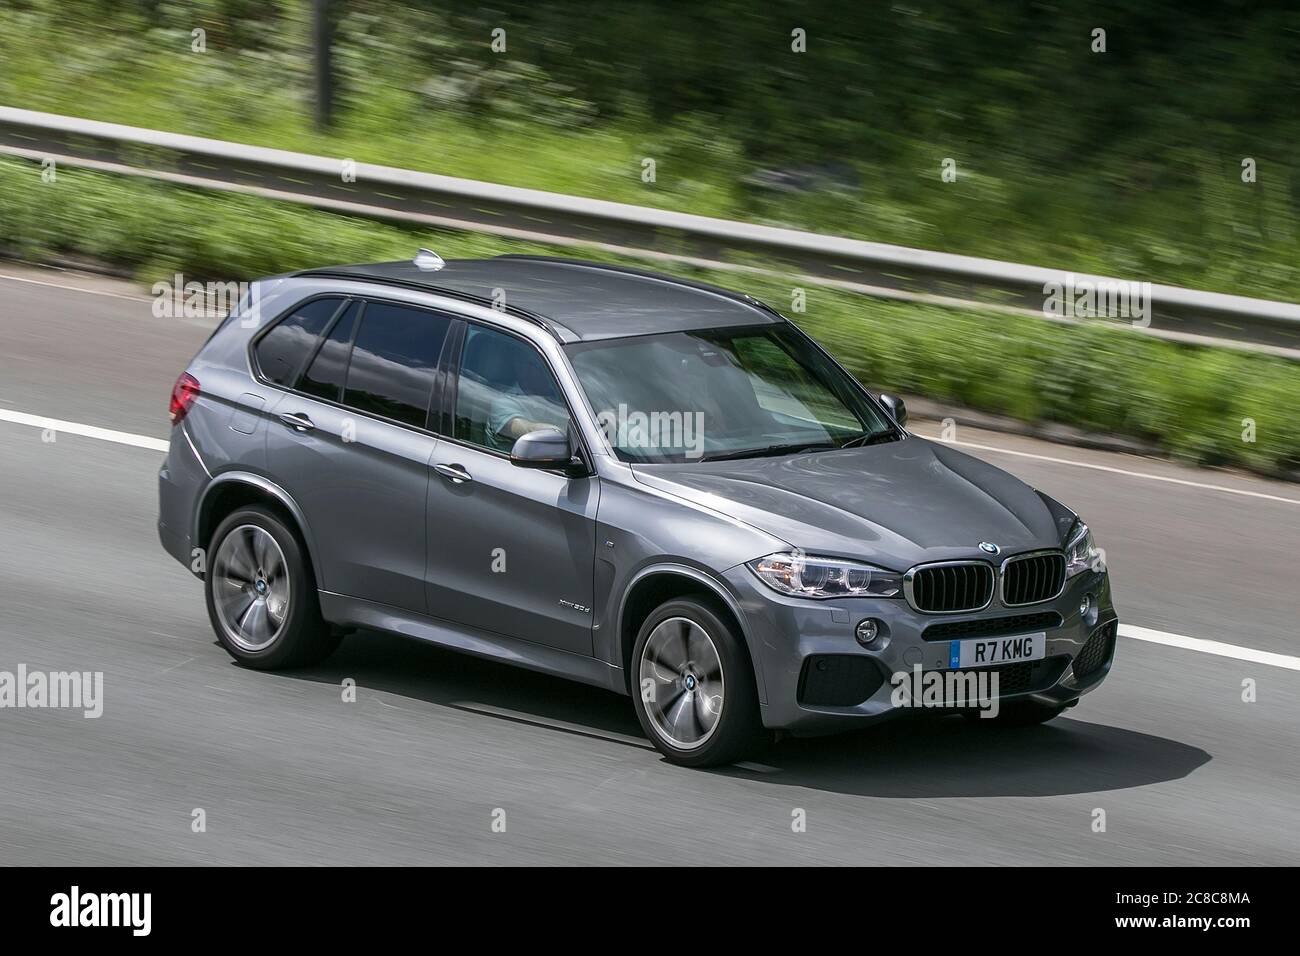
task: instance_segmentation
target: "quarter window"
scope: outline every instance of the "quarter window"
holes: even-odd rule
[[[555,378],[541,355],[529,344],[511,335],[481,326],[470,325],[467,331],[457,388],[454,430],[454,438],[496,451],[508,452],[519,437],[537,429],[553,427],[567,433],[570,421],[567,409]]]
[[[356,320],[360,310],[360,304],[353,302],[335,322],[298,386],[299,390],[308,394],[335,402],[340,401],[344,383]]]
[[[358,410],[419,427],[425,426],[437,364],[450,323],[448,317],[419,309],[370,301],[365,307],[347,370],[344,403]]]
[[[277,385],[290,388],[307,357],[314,348],[319,337],[338,308],[342,300],[338,298],[321,298],[308,303],[270,329],[258,342],[255,351],[258,368],[265,378]]]

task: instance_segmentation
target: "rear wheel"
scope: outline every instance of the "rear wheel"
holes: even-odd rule
[[[693,598],[681,598],[662,604],[642,624],[632,655],[633,701],[638,720],[656,748],[674,763],[695,767],[724,765],[744,758],[762,745],[768,737],[761,724],[752,666],[742,638],[710,604]]]
[[[241,664],[259,669],[305,666],[321,661],[336,649],[340,639],[321,618],[315,581],[304,549],[296,534],[268,509],[253,506],[237,510],[222,521],[212,537],[205,579],[205,592],[210,619],[221,645]]]

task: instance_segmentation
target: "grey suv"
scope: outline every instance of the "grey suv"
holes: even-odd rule
[[[209,615],[221,644],[242,664],[260,669],[320,662],[354,629],[393,632],[629,694],[644,732],[669,760],[696,767],[735,761],[774,732],[819,733],[863,725],[924,703],[949,712],[996,714],[995,724],[1038,722],[1055,716],[1103,681],[1113,657],[1117,624],[1107,576],[1087,528],[1072,511],[992,465],[908,433],[902,401],[870,394],[800,329],[752,297],[673,278],[592,263],[519,256],[447,263],[423,249],[414,261],[317,269],[261,280],[205,344],[176,383],[171,402],[173,437],[160,476],[159,534],[166,549],[204,581]],[[975,709],[953,676],[988,679],[993,689]],[[935,678],[936,695],[899,695],[911,679]]]

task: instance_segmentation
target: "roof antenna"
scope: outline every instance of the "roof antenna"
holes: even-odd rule
[[[421,271],[438,271],[445,267],[445,261],[436,253],[426,248],[420,248],[417,253],[413,261],[414,265]]]

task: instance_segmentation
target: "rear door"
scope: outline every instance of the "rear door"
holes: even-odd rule
[[[438,443],[427,422],[435,398],[436,371],[452,320],[446,314],[387,301],[352,299],[336,315],[274,409],[269,424],[268,463],[271,474],[300,505],[311,528],[315,547],[313,555],[326,590],[410,611],[425,612],[426,514],[430,459]]]
[[[520,432],[547,425],[570,431],[570,413],[543,353],[520,336],[468,322],[448,383],[444,438],[434,451],[428,513],[429,558],[428,607],[435,617],[591,656],[595,519],[600,486],[597,477],[571,478],[556,472],[512,466],[507,453]]]

